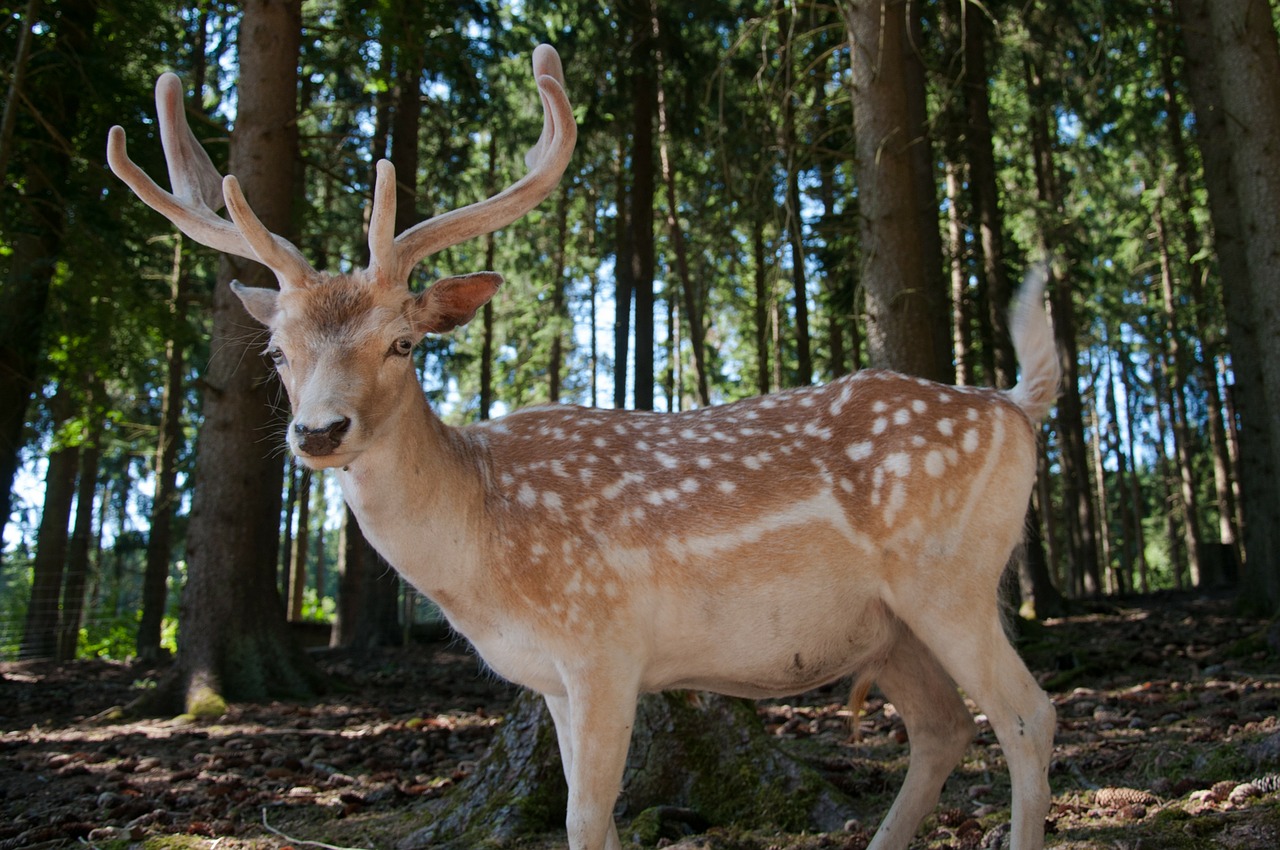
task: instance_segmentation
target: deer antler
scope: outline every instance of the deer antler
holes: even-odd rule
[[[380,162],[371,218],[370,235],[371,269],[387,270],[387,279],[406,282],[414,266],[424,258],[451,246],[508,225],[532,209],[553,191],[568,164],[576,142],[576,124],[566,92],[562,65],[555,49],[543,43],[533,53],[533,69],[544,110],[543,132],[524,159],[529,170],[524,177],[501,192],[487,199],[440,215],[413,226],[391,241],[387,237],[395,216],[394,171],[390,163]]]
[[[190,129],[183,106],[182,85],[176,74],[164,73],[156,83],[156,100],[161,136],[173,192],[165,191],[128,157],[126,146],[126,134],[121,126],[113,126],[109,132],[107,158],[112,171],[124,181],[142,201],[165,217],[192,239],[214,249],[263,263],[275,272],[282,285],[304,285],[315,272],[294,245],[266,229],[249,207],[234,177],[222,177]],[[214,212],[225,204],[233,217],[231,222]]]

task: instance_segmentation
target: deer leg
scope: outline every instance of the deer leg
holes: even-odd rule
[[[1040,850],[1043,846],[1044,828],[1051,801],[1048,774],[1056,722],[1056,711],[1007,639],[994,603],[980,607],[932,609],[919,608],[898,613],[928,646],[957,683],[986,714],[1004,752],[1012,783],[1012,809],[1010,843],[1012,850]]]
[[[934,655],[909,629],[903,628],[876,679],[877,685],[902,716],[909,735],[910,757],[906,778],[890,810],[879,827],[868,850],[901,850],[908,846],[923,819],[937,804],[943,784],[963,755],[973,737],[974,723],[953,682]]]
[[[567,697],[558,697],[543,695],[554,723],[566,782],[572,787],[572,768],[574,757],[572,744],[569,701]],[[609,832],[604,847],[608,850],[620,850],[621,846],[615,824],[610,816],[609,823]]]
[[[568,696],[548,697],[547,702],[556,726],[569,792],[568,810],[566,823],[570,850],[622,850],[613,815],[621,783],[635,715],[637,695],[635,688],[618,687],[614,675],[596,670],[568,682]]]

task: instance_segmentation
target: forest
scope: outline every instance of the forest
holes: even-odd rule
[[[1007,315],[1024,274],[1043,263],[1063,387],[1041,434],[1038,479],[1004,595],[1023,632],[1152,599],[1214,600],[1214,612],[1263,631],[1280,609],[1280,206],[1280,5],[1249,0],[828,2],[773,0],[566,2],[279,0],[24,0],[0,9],[4,101],[0,135],[0,518],[0,661],[146,664],[155,675],[132,709],[217,718],[239,703],[323,694],[333,673],[303,647],[373,653],[439,637],[446,628],[434,606],[397,577],[367,542],[331,475],[295,464],[284,444],[289,412],[258,326],[227,284],[276,285],[264,267],[201,247],[139,201],[106,165],[108,128],[123,126],[131,159],[167,186],[155,101],[156,78],[170,70],[181,78],[189,124],[221,173],[237,175],[262,222],[295,243],[317,271],[364,267],[377,160],[396,166],[396,232],[492,195],[520,178],[543,119],[528,61],[540,42],[559,50],[578,129],[577,147],[557,190],[536,209],[500,231],[447,248],[413,269],[411,286],[490,268],[506,281],[473,322],[414,349],[420,382],[439,417],[459,427],[543,403],[680,412],[829,381],[865,368],[886,368],[955,385],[1009,387],[1018,380]],[[1238,650],[1273,665],[1280,648],[1249,637]]]

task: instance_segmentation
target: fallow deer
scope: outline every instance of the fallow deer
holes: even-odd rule
[[[179,79],[167,73],[157,83],[157,108],[173,192],[165,192],[128,159],[121,127],[109,131],[109,165],[142,200],[204,245],[267,264],[279,279],[279,290],[234,286],[246,309],[270,330],[268,349],[293,407],[287,440],[299,461],[314,469],[334,469],[346,499],[375,548],[442,611],[496,673],[543,694],[556,728],[569,790],[567,829],[571,850],[619,850],[613,817],[639,693],[698,688],[751,699],[794,694],[850,674],[875,681],[906,721],[912,753],[904,784],[871,843],[874,850],[906,847],[972,738],[975,725],[957,685],[986,713],[1006,756],[1012,783],[1011,847],[1024,850],[1042,847],[1055,710],[1004,635],[997,596],[1005,564],[1020,539],[1036,469],[1038,423],[1056,400],[1059,370],[1043,305],[1043,275],[1030,277],[1010,323],[1023,375],[1010,391],[944,385],[871,369],[830,383],[687,412],[661,414],[547,405],[462,428],[446,427],[429,406],[409,356],[422,337],[464,325],[497,290],[501,279],[493,271],[443,279],[416,295],[408,290],[409,273],[423,257],[515,221],[552,192],[569,160],[577,136],[558,55],[543,44],[532,57],[544,111],[543,133],[527,157],[528,175],[497,195],[394,234],[394,170],[378,162],[369,229],[370,265],[349,274],[322,273],[256,219],[233,176],[221,177],[187,126]],[[230,222],[215,213],[225,200]]]

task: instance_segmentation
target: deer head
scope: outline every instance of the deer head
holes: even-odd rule
[[[426,220],[396,235],[395,169],[387,159],[378,162],[368,231],[369,266],[349,274],[322,273],[313,268],[291,242],[269,231],[255,215],[234,175],[221,176],[185,120],[181,80],[170,72],[159,77],[156,88],[157,113],[172,191],[163,190],[127,156],[124,129],[115,125],[109,132],[107,156],[111,169],[146,203],[201,245],[262,263],[275,273],[280,290],[231,285],[249,313],[272,332],[267,348],[289,396],[294,417],[287,434],[291,450],[312,468],[346,465],[368,445],[388,411],[387,399],[414,396],[400,391],[408,381],[416,384],[409,354],[425,333],[444,333],[469,321],[501,284],[501,276],[490,271],[442,279],[418,294],[408,289],[411,270],[427,256],[507,225],[524,215],[552,192],[567,165],[576,141],[576,126],[564,86],[563,69],[555,49],[541,44],[533,53],[533,69],[543,107],[544,121],[541,136],[525,157],[528,172],[523,178],[490,198]],[[216,213],[225,203],[230,221]]]

